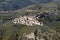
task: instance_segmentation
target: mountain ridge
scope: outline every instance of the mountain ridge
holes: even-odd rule
[[[12,11],[19,9],[20,9],[27,6],[34,4],[41,3],[48,3],[52,1],[53,0],[0,0],[0,10],[3,11],[1,10],[6,11],[10,10],[8,11],[14,10]]]

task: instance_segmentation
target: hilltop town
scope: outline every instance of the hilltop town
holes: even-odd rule
[[[11,21],[15,24],[20,24],[33,26],[34,25],[38,25],[43,26],[43,22],[38,22],[38,21],[35,16],[21,16],[17,18],[16,18],[13,20]]]

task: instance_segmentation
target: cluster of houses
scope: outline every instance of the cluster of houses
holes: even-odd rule
[[[43,22],[38,22],[38,19],[37,21],[35,16],[21,16],[17,18],[16,18],[13,20],[11,21],[15,24],[20,24],[33,26],[34,25],[38,25],[43,26]]]

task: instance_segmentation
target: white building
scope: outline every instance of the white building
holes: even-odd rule
[[[35,25],[39,25],[43,26],[43,22],[37,22],[39,21],[35,19],[37,18],[33,16],[22,16],[24,17],[20,16],[19,18],[15,18],[12,22],[16,24],[19,23],[19,24],[28,25],[32,26],[34,24]]]
[[[31,33],[31,34],[24,36],[27,37],[29,39],[33,38],[34,39],[35,38],[34,33]]]

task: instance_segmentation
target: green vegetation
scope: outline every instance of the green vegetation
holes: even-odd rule
[[[2,13],[0,11],[0,40],[20,40],[22,39],[20,38],[25,39],[22,37],[23,33],[27,33],[28,34],[32,32],[35,32],[36,29],[41,30],[41,34],[42,32],[41,36],[43,36],[47,38],[49,40],[60,40],[60,21],[56,20],[59,19],[60,19],[60,15],[59,14],[57,15],[53,14],[49,20],[49,18],[41,19],[43,22],[47,22],[47,24],[44,24],[44,26],[40,26],[34,25],[36,26],[30,26],[18,24],[13,24],[12,21],[13,19],[20,16],[20,15],[25,16],[23,15],[27,15],[27,14],[28,13],[28,15],[34,15],[40,14],[40,12],[43,12],[48,11],[52,13],[53,13],[57,12],[55,11],[58,10],[60,7],[58,8],[57,8],[57,4],[55,3],[51,3],[47,4],[37,4],[30,7],[27,7],[20,10],[18,10],[15,12],[16,11],[10,12],[4,13],[6,12]],[[37,10],[39,12],[31,12],[26,12],[25,9],[28,10],[26,9]],[[53,18],[53,22],[48,25],[48,23],[51,19],[52,20]],[[45,35],[43,35],[44,32]],[[46,31],[46,35],[45,33]],[[40,36],[40,33],[39,34]]]

